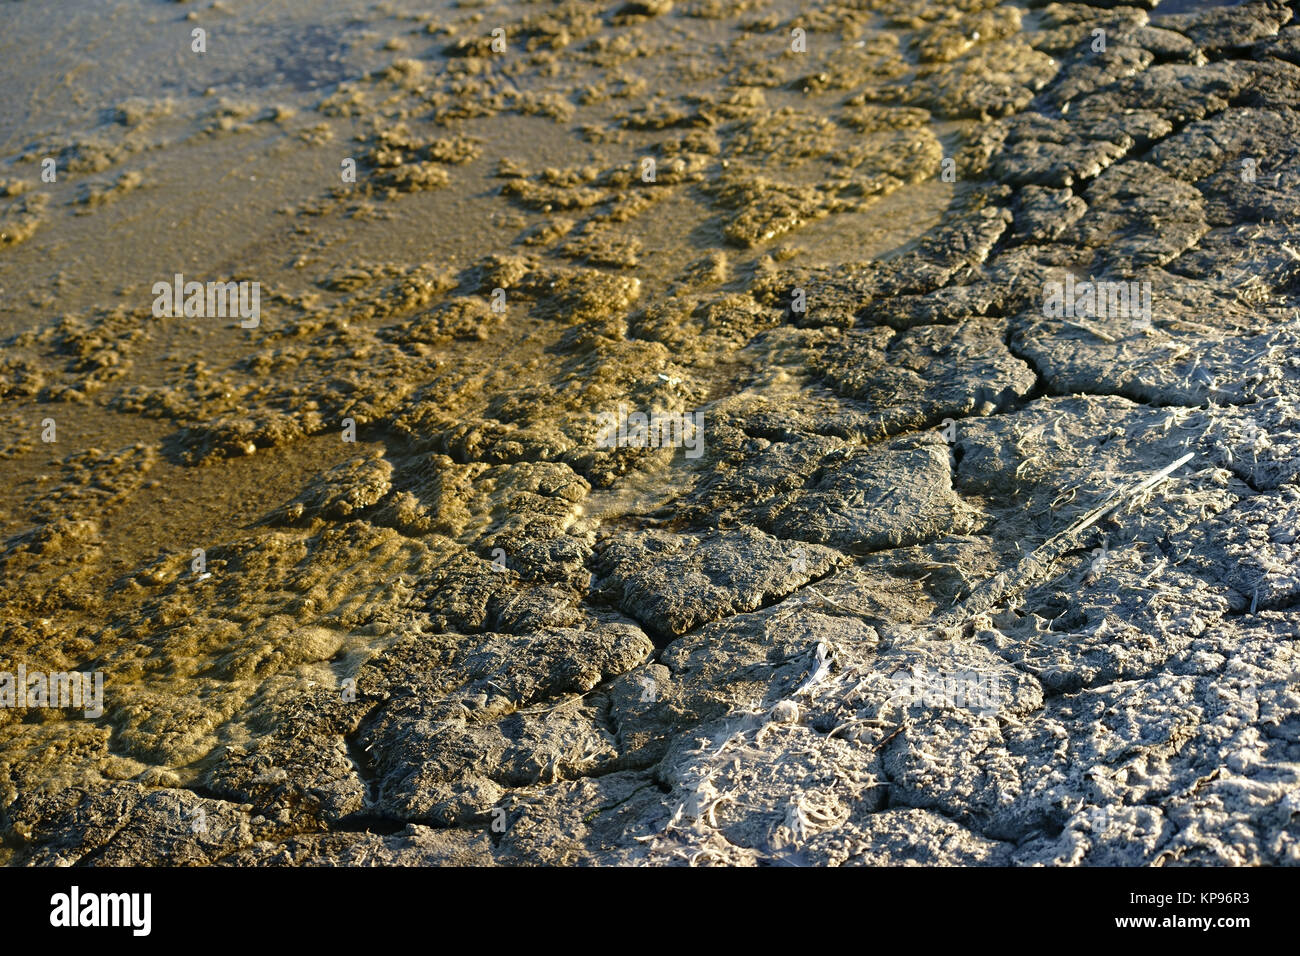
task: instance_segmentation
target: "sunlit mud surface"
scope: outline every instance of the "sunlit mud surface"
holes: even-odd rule
[[[6,863],[1010,863],[1300,862],[1300,676],[1295,669],[1300,368],[1297,364],[1300,42],[1288,5],[1181,3],[1164,18],[1135,7],[886,0],[819,3],[707,0],[620,3],[32,2],[7,3],[0,54],[0,470],[8,489],[0,523],[0,673],[102,673],[104,708],[0,707],[0,830]],[[1044,289],[1068,276],[1149,284],[1151,320],[1044,311]],[[158,314],[156,286],[183,281],[259,283],[259,314]],[[703,417],[693,445],[607,448],[600,422],[623,411]],[[897,696],[901,674],[975,675],[987,694]]]

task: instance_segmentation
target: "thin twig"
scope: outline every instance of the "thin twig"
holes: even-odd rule
[[[1166,479],[1176,470],[1194,457],[1191,452],[1156,473],[1109,496],[1103,504],[1091,510],[1063,531],[1049,539],[1018,562],[1016,566],[980,584],[959,608],[947,613],[936,623],[941,627],[959,626],[993,607],[1005,597],[1026,589],[1042,576],[1067,551],[1076,546],[1077,538],[1091,526],[1126,503],[1139,498]]]

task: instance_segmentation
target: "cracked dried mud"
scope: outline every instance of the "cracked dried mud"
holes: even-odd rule
[[[0,56],[0,474],[8,488],[0,526],[0,673],[102,673],[103,714],[41,706],[0,706],[0,861],[11,865],[738,864],[1300,865],[1300,27],[1294,3],[1137,5],[963,0],[390,3],[69,4],[64,25],[31,0],[8,4]],[[154,284],[186,280],[260,283],[261,320],[156,313]],[[607,441],[600,415],[667,415],[663,442]],[[1083,283],[1148,290],[1149,315],[1108,311]],[[1055,311],[1044,304],[1053,283],[1080,300]],[[190,55],[194,28],[207,30],[208,53]],[[94,54],[66,38],[94,28]]]

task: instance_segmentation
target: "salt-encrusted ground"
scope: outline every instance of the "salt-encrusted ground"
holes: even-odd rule
[[[285,210],[307,239],[230,260],[242,278],[276,275],[263,329],[196,355],[176,320],[150,320],[144,288],[16,332],[0,354],[6,463],[20,504],[4,530],[0,668],[101,670],[106,676],[104,717],[0,709],[0,822],[10,863],[369,863],[1228,864],[1300,862],[1300,487],[1300,231],[1300,31],[1287,4],[1263,2],[1170,15],[1106,3],[1024,7],[983,1],[792,4],[698,2],[515,4],[405,19],[387,66],[340,85],[307,84],[309,115],[216,111],[205,134],[217,142],[264,122],[288,140],[358,158],[357,184],[312,185]],[[466,262],[411,252],[342,260],[334,247],[373,220],[400,232],[429,190],[503,217],[467,229],[436,205]],[[619,408],[703,413],[704,452],[598,447],[596,415]],[[131,159],[156,147],[147,107],[66,149],[110,178],[85,204],[129,203]],[[19,181],[58,136],[15,157],[0,221],[11,263],[63,225],[46,193]],[[1044,314],[1047,289],[1066,277],[1150,285],[1151,315]],[[558,129],[498,143],[474,123],[527,122]],[[65,421],[66,444],[43,446],[36,421]],[[190,549],[203,547],[209,579],[195,580]],[[506,55],[489,47],[497,23],[511,41]]]

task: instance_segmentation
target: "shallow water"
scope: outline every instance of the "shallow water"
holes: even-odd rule
[[[7,487],[3,664],[105,670],[106,717],[88,722],[57,712],[0,715],[8,793],[111,779],[189,785],[276,726],[275,703],[343,679],[419,609],[402,590],[449,556],[479,554],[521,513],[506,476],[510,463],[576,456],[584,421],[618,402],[689,409],[743,395],[779,404],[803,373],[774,363],[781,350],[734,352],[781,313],[735,307],[773,270],[889,259],[941,221],[960,189],[935,174],[967,125],[888,105],[866,122],[847,101],[876,82],[903,84],[914,65],[904,34],[878,14],[812,11],[810,52],[792,54],[788,29],[800,4],[716,3],[623,23],[578,4],[552,5],[238,2],[205,5],[89,0],[67,4],[9,3],[0,44],[0,177],[14,195],[0,206],[16,242],[0,246],[0,336],[4,336],[1,471]],[[339,552],[317,548],[323,524],[280,522],[271,512],[302,492],[332,487],[316,477],[338,463],[383,454],[423,505],[428,523],[351,538]],[[582,504],[559,506],[552,531],[582,538],[662,506],[696,479],[692,462],[666,455],[591,473]],[[156,318],[152,286],[178,273],[199,281],[258,281],[262,312],[253,330],[229,318]],[[510,48],[497,59],[446,55],[457,38],[483,43],[493,24],[505,24]],[[438,452],[445,496],[453,473],[477,489],[451,502],[411,477]],[[503,319],[482,308],[499,286],[511,300]],[[637,181],[645,156],[658,156],[658,182]],[[422,186],[392,176],[413,164],[432,178]],[[210,579],[192,571],[193,548],[208,554]],[[359,425],[356,444],[338,440],[345,416]],[[418,331],[463,312],[450,333]],[[355,185],[339,176],[344,159],[359,161]],[[44,158],[56,158],[57,182],[40,181]],[[194,28],[206,29],[207,53],[190,50]],[[44,419],[57,422],[57,443],[39,440]],[[404,160],[384,158],[385,136]]]

